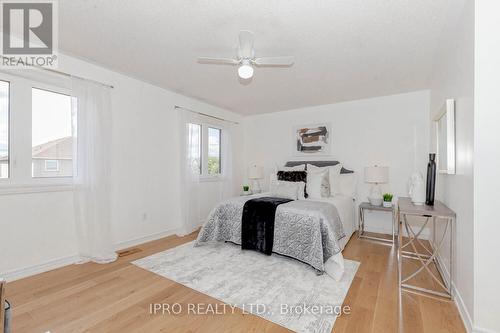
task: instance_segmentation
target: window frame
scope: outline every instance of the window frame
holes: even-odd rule
[[[41,83],[36,82],[31,89],[31,97],[34,89],[41,90],[43,91],[66,96],[70,98],[71,103],[73,103],[72,99],[73,97],[69,89],[60,88],[56,88],[52,86]],[[70,179],[72,184],[74,178],[76,175],[74,174],[76,169],[75,162],[72,157],[73,171],[71,176],[38,176],[36,177],[32,175],[32,179]],[[74,130],[73,125],[74,120],[73,115],[71,116],[72,120],[72,134],[73,138],[75,140],[73,130]],[[31,115],[33,112],[33,102],[31,98]],[[33,122],[31,122],[31,135],[33,132]],[[47,171],[50,172],[59,172],[59,160],[58,163],[58,171]],[[73,147],[75,147],[75,143],[73,143]],[[73,158],[75,155],[73,152]],[[31,116],[31,120],[33,119]],[[70,111],[73,112],[73,110]]]
[[[214,177],[214,176],[219,177],[222,173],[222,129],[211,125],[207,125],[207,175]],[[219,169],[217,174],[210,174],[208,168],[208,163],[209,155],[208,157],[209,149],[209,137],[208,132],[209,134],[210,129],[215,130],[217,130],[219,135],[219,163]]]
[[[21,76],[0,73],[0,80],[9,82],[9,178],[0,178],[0,195],[11,194],[48,192],[57,191],[66,191],[74,189],[74,182],[76,174],[70,177],[32,177],[32,89],[39,89],[66,95],[72,97],[71,90],[67,84],[57,82],[53,83],[48,83],[33,79]],[[73,161],[75,166],[77,161]]]
[[[201,121],[198,119],[190,119],[187,123],[195,124],[201,126],[201,156],[200,160],[201,164],[201,173],[199,174],[199,178],[200,182],[218,181],[224,176],[223,171],[222,163],[223,159],[223,142],[222,140],[224,129],[222,126],[206,121]],[[209,143],[208,134],[208,128],[216,129],[220,131],[219,140],[219,174],[212,175],[208,173],[208,141]]]

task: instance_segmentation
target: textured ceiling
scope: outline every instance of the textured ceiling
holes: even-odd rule
[[[435,52],[452,0],[246,0],[174,0],[170,1],[160,0],[61,0],[59,4],[60,38],[59,46],[63,52],[93,61],[112,69],[157,85],[245,115],[276,111],[410,91],[428,88]],[[236,67],[225,65],[203,65],[196,62],[196,56],[235,56],[238,32],[244,29],[254,31],[256,56],[294,55],[296,64],[290,68],[257,68],[251,82],[242,82],[238,79]]]

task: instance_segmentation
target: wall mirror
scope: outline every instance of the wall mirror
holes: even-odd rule
[[[455,169],[455,104],[454,99],[447,99],[444,105],[443,105],[434,119],[436,130],[436,142],[437,164],[438,172],[444,174],[455,174],[456,170]]]

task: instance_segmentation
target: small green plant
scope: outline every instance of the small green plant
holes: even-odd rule
[[[249,191],[249,186],[248,185],[244,185],[243,188],[244,191],[247,192]]]
[[[392,202],[393,196],[393,195],[389,193],[385,193],[384,195],[383,193],[383,200],[386,202]]]

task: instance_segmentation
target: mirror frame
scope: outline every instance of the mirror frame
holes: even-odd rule
[[[437,169],[440,174],[456,174],[455,147],[455,103],[454,99],[447,99],[444,104],[441,108],[439,114],[434,118],[435,126],[436,145],[437,163]],[[447,165],[445,166],[440,165],[439,160],[440,135],[439,126],[439,121],[446,115],[446,139],[445,137],[446,143]]]

